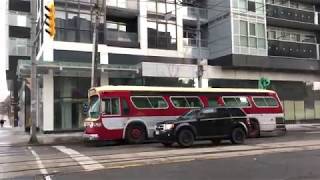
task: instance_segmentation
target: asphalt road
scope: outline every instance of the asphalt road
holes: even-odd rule
[[[85,172],[68,174],[64,174],[52,176],[52,180],[71,180],[90,179],[103,180],[107,179],[118,180],[167,180],[171,179],[178,180],[211,180],[215,179],[220,180],[299,180],[320,180],[320,173],[319,169],[320,165],[320,150],[314,151],[307,151],[261,155],[253,156],[231,158],[208,160],[202,160],[185,162],[135,167],[130,167],[122,169],[104,170],[89,172]]]
[[[158,143],[150,143],[138,145],[110,145],[97,147],[80,144],[75,144],[55,146],[8,146],[0,143],[0,179],[33,179],[36,177],[42,178],[46,175],[52,179],[118,179],[152,179],[219,179],[223,178],[230,179],[234,177],[246,177],[254,179],[264,176],[279,179],[286,179],[281,177],[282,176],[293,174],[293,178],[301,175],[300,179],[308,179],[304,177],[318,176],[317,170],[320,166],[320,129],[313,129],[310,131],[289,132],[286,136],[278,137],[268,137],[253,139],[247,139],[246,144],[237,146],[231,144],[227,140],[218,146],[213,146],[208,142],[203,142],[197,143],[194,147],[185,149],[175,147],[167,148]]]

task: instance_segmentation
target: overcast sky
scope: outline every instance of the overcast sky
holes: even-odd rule
[[[6,0],[0,0],[0,84],[0,101],[3,101],[9,93],[7,89],[6,75],[5,70],[6,72],[6,63],[8,55],[7,54],[7,49],[8,51],[7,44],[7,39],[6,34],[7,36],[7,31],[6,31],[8,28],[6,12]]]

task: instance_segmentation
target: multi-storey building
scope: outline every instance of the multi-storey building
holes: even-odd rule
[[[285,116],[287,120],[312,120],[320,118],[320,105],[319,82],[320,78],[319,49],[319,1],[273,0],[237,0],[225,1],[213,0],[212,4],[220,4],[214,7],[219,7],[224,11],[228,11],[222,13],[213,11],[209,11],[210,16],[209,27],[209,47],[210,51],[208,63],[211,72],[217,76],[209,80],[209,86],[216,87],[256,87],[257,81],[260,77],[266,77],[272,80],[270,88],[277,91],[283,103],[285,111]]]
[[[25,82],[28,82],[28,80],[25,81],[17,76],[16,69],[17,71],[17,65],[19,60],[29,60],[31,55],[30,40],[30,31],[31,27],[30,18],[30,0],[5,0],[6,8],[5,8],[7,16],[5,24],[8,25],[2,32],[6,33],[8,37],[4,47],[8,47],[7,51],[8,57],[6,76],[8,89],[10,92],[11,106],[11,110],[13,114],[14,122],[14,126],[24,126],[25,119],[25,117],[29,117],[29,104],[30,104],[28,96],[29,92],[29,89]],[[26,109],[22,109],[19,107],[27,107]],[[27,94],[25,99],[25,93]],[[23,90],[20,92],[18,91]]]
[[[277,90],[282,98],[288,120],[300,120],[320,118],[319,95],[313,89],[315,82],[320,82],[319,69],[319,48],[317,42],[318,4],[298,3],[293,8],[294,2],[282,3],[260,0],[144,0],[105,0],[100,2],[101,9],[98,30],[98,39],[99,73],[100,85],[136,85],[159,86],[188,86],[193,87],[198,85],[198,64],[203,65],[202,87],[252,87],[257,88],[259,78],[266,77],[271,80],[271,88]],[[39,128],[44,131],[77,130],[82,128],[83,120],[86,116],[85,109],[87,101],[87,91],[90,86],[91,55],[92,49],[92,11],[94,0],[55,0],[56,12],[56,37],[52,40],[46,33],[41,25],[44,21],[44,5],[48,2],[38,0],[37,13],[38,26],[37,53],[39,80]],[[26,61],[20,61],[17,66],[19,77],[28,77],[30,72],[30,63]],[[199,21],[201,36],[199,39],[197,27]]]

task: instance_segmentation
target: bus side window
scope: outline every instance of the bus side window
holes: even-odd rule
[[[130,111],[127,101],[124,99],[122,99],[122,111],[124,115],[128,115]]]
[[[208,97],[208,103],[209,107],[217,107],[221,106],[218,101],[215,97]]]
[[[106,98],[102,100],[102,105],[101,105],[103,113],[107,115],[119,115],[120,110],[119,107],[120,109],[119,102],[119,98]]]

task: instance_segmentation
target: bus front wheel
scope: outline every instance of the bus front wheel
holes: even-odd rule
[[[138,124],[132,124],[127,127],[126,134],[126,141],[131,144],[138,144],[143,143],[146,139],[147,132],[146,131],[146,127],[145,129],[144,125]]]

